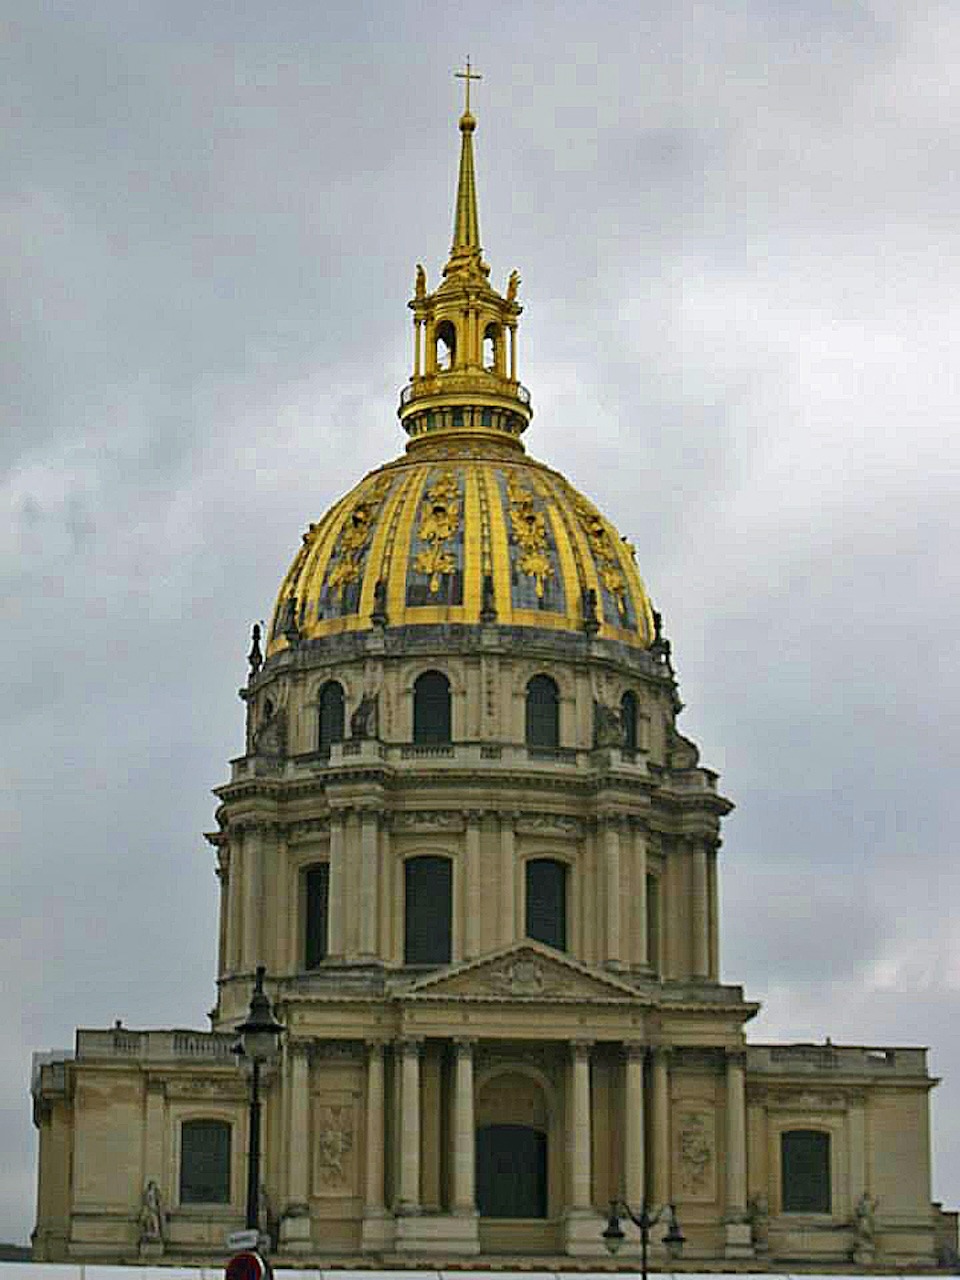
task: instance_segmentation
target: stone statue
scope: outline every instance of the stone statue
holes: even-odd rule
[[[597,611],[597,594],[595,588],[589,588],[583,594],[583,629],[590,636],[596,635],[600,627]]]
[[[497,615],[495,601],[494,581],[492,574],[485,574],[483,578],[480,618],[484,622],[495,622]]]
[[[766,1195],[762,1193],[757,1193],[748,1201],[747,1216],[751,1231],[751,1238],[755,1251],[758,1255],[767,1253],[769,1248],[769,1203]]]
[[[415,297],[418,301],[424,299],[426,295],[426,274],[423,265],[418,263],[416,267],[415,288]]]
[[[253,754],[280,758],[286,754],[287,738],[287,720],[285,708],[274,709],[273,704],[268,701],[263,719],[253,734]]]
[[[284,603],[282,618],[282,631],[290,646],[295,647],[300,643],[300,632],[298,616],[298,603],[296,597],[292,595]]]
[[[386,626],[388,621],[387,608],[387,587],[384,579],[378,579],[374,588],[374,597],[371,621],[378,626]]]
[[[513,303],[516,299],[521,279],[517,270],[513,270],[509,276],[507,289],[506,300]]]
[[[856,1235],[856,1242],[859,1249],[873,1250],[875,1243],[875,1212],[880,1200],[872,1198],[864,1191],[859,1198],[855,1207],[854,1228]]]
[[[594,707],[593,745],[597,748],[622,746],[623,736],[621,719],[619,711],[615,708],[595,700]]]
[[[144,1188],[140,1213],[140,1243],[158,1243],[162,1241],[163,1235],[163,1217],[159,1189],[155,1180],[150,1179]]]
[[[377,694],[364,693],[350,720],[350,733],[352,739],[368,739],[377,737]]]

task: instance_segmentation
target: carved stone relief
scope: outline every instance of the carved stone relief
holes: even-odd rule
[[[677,1190],[679,1196],[683,1199],[712,1202],[716,1197],[716,1155],[715,1112],[702,1110],[682,1110],[676,1116],[676,1148]]]
[[[348,1104],[327,1105],[317,1107],[317,1136],[315,1146],[315,1171],[317,1188],[329,1190],[352,1190],[352,1155],[355,1139],[355,1117],[353,1105]]]

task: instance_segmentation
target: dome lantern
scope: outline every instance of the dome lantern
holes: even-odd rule
[[[409,451],[437,438],[493,436],[521,450],[519,438],[533,417],[529,393],[519,381],[517,371],[517,325],[522,309],[516,298],[521,278],[512,270],[502,295],[489,282],[490,266],[482,259],[473,148],[476,120],[470,110],[470,84],[481,77],[472,71],[468,58],[465,72],[456,73],[466,84],[465,109],[459,120],[461,143],[453,241],[438,289],[428,293],[425,268],[417,265],[414,298],[408,303],[414,315],[414,359],[411,379],[402,392],[398,415],[410,439]]]

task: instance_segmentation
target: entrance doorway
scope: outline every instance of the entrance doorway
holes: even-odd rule
[[[479,1127],[476,1137],[476,1181],[478,1210],[481,1217],[501,1219],[518,1218],[545,1218],[547,1214],[547,1134],[540,1130],[524,1124],[493,1124]]]

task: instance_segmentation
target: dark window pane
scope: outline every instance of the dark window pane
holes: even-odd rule
[[[451,957],[451,861],[445,857],[425,856],[408,860],[405,865],[405,963],[410,964],[448,964]]]
[[[637,701],[635,696],[630,690],[623,694],[621,701],[621,722],[624,748],[630,751],[636,751],[638,742],[637,727]]]
[[[796,1130],[783,1133],[781,1139],[782,1183],[783,1212],[829,1213],[831,1209],[830,1162],[830,1135],[821,1131]]]
[[[329,885],[329,864],[323,863],[309,868],[306,873],[305,896],[305,967],[309,969],[317,967],[327,954]]]
[[[228,1123],[216,1120],[195,1120],[183,1122],[181,1130],[180,1204],[227,1204],[230,1200],[230,1162],[231,1128]]]
[[[414,687],[414,714],[413,737],[416,744],[450,743],[451,739],[450,687],[447,678],[439,672],[430,671],[422,674],[416,681]]]
[[[344,697],[342,688],[339,683],[333,681],[325,683],[320,693],[319,708],[319,750],[328,751],[331,743],[343,741],[344,735]]]
[[[526,936],[561,950],[566,949],[566,865],[551,859],[534,859],[526,863]]]
[[[543,748],[556,748],[559,744],[559,692],[556,684],[549,676],[539,675],[532,678],[528,684],[526,698],[526,742],[528,746]]]
[[[543,1132],[524,1125],[500,1124],[479,1127],[476,1137],[476,1180],[478,1209],[481,1217],[498,1218],[545,1218],[547,1214],[547,1138]]]

